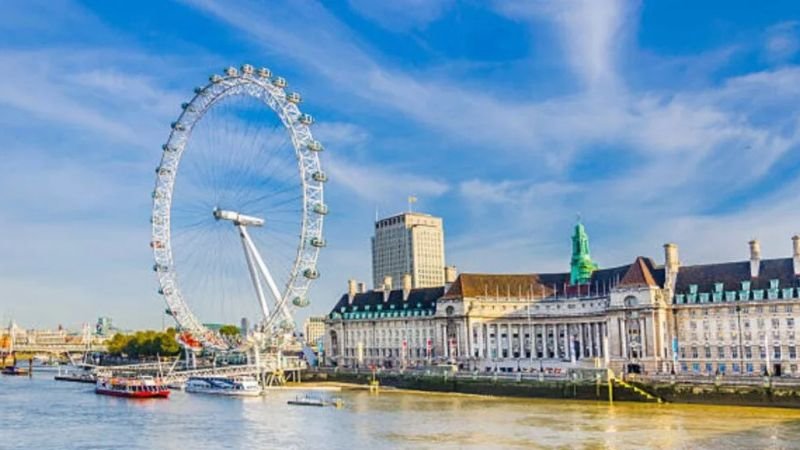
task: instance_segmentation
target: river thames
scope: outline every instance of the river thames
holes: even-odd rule
[[[273,391],[261,399],[240,399],[176,393],[168,400],[130,400],[94,395],[92,385],[52,381],[53,372],[38,372],[34,378],[0,376],[0,449],[165,449],[270,448],[293,449],[318,448],[470,448],[475,449],[498,448],[726,448],[797,448],[800,442],[800,411],[762,408],[618,403],[611,406],[605,403],[502,398],[386,391],[374,396],[365,391],[344,391],[336,394],[346,402],[342,409],[288,406],[285,402],[297,395],[297,391]]]

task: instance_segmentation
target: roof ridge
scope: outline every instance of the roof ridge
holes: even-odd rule
[[[643,256],[638,256],[632,265],[630,265],[628,270],[623,277],[618,286],[638,286],[642,285],[651,286],[658,286]]]

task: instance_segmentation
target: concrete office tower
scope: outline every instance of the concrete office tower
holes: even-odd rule
[[[385,277],[391,277],[392,283],[391,289],[403,289],[404,275],[410,274],[413,288],[444,286],[445,264],[443,223],[441,218],[415,212],[406,212],[395,216],[379,220],[375,224],[375,234],[372,240],[373,261],[372,261],[374,289],[382,289]]]

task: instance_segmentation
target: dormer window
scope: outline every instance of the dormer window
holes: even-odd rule
[[[741,284],[741,290],[744,291],[749,291],[751,287],[751,282],[749,281],[742,281]]]
[[[777,279],[771,279],[770,282],[770,289],[778,289],[779,285],[779,280]]]
[[[692,294],[697,294],[698,288],[699,287],[695,284],[691,284],[690,286],[689,284],[689,293]]]
[[[754,300],[763,300],[764,296],[764,290],[762,289],[758,289],[753,291],[753,296]]]
[[[736,291],[726,291],[725,294],[725,300],[729,302],[732,302],[736,300]]]
[[[714,292],[717,293],[723,293],[724,283],[723,283],[718,282],[714,284]]]
[[[790,287],[791,288],[785,288],[781,291],[783,291],[783,298],[785,299],[789,299],[793,298],[793,291],[794,289]]]
[[[677,294],[676,297],[676,304],[684,304],[685,302],[685,295],[683,294]]]
[[[708,303],[709,299],[709,293],[699,293],[700,303]]]

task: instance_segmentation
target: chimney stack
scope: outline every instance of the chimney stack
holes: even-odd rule
[[[358,284],[358,293],[365,293],[367,292],[366,283],[362,282],[361,282],[359,283]]]
[[[795,276],[800,276],[800,235],[795,235],[792,237],[793,243],[793,264],[794,272]]]
[[[403,275],[403,301],[407,301],[411,290],[412,288],[412,279],[411,275],[407,273]]]
[[[674,288],[680,265],[678,254],[678,248],[677,244],[672,243],[664,244],[665,258],[665,264],[666,284],[670,289]]]
[[[392,289],[392,277],[390,276],[385,276],[383,282],[383,299],[384,303],[388,302],[388,300],[390,293]]]
[[[348,305],[352,305],[355,295],[357,292],[357,284],[356,280],[352,279],[348,279]]]
[[[760,242],[756,239],[754,239],[749,242],[750,250],[750,270],[751,278],[755,279],[759,277],[760,261],[761,258],[760,253]]]
[[[457,277],[457,270],[456,266],[447,266],[444,268],[445,274],[445,284],[448,285],[454,283]]]

